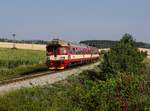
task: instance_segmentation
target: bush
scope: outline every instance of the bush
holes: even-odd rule
[[[71,105],[83,111],[89,111],[93,110],[94,111],[98,111],[102,110],[103,111],[108,111],[125,110],[134,110],[138,109],[140,110],[144,108],[143,97],[145,96],[141,95],[143,92],[143,76],[127,74],[125,73],[119,73],[121,74],[117,74],[116,78],[107,79],[106,81],[100,81],[102,80],[95,81],[87,79],[83,79],[85,80],[80,83],[79,82],[81,78],[77,80],[73,81],[72,80],[71,86],[68,90],[68,100]],[[147,104],[146,100],[145,103],[146,104]]]

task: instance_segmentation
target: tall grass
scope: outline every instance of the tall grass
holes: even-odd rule
[[[16,67],[20,65],[28,65],[39,64],[44,63],[45,57],[45,52],[43,51],[37,51],[29,50],[13,49],[8,49],[0,48],[0,67],[12,68]]]
[[[46,66],[44,65],[45,63],[45,51],[38,51],[30,50],[14,49],[0,48],[0,80],[8,79],[11,78],[22,75],[23,74],[32,72],[40,70],[46,70]]]

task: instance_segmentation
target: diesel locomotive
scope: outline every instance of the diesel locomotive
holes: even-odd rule
[[[54,69],[64,69],[68,67],[73,65],[89,63],[95,61],[97,61],[98,60],[100,55],[99,56],[99,52],[97,48],[89,46],[82,44],[77,44],[69,42],[64,41],[59,39],[53,39],[48,45],[47,43],[46,50],[46,54],[47,56],[46,63],[49,69],[53,70]]]

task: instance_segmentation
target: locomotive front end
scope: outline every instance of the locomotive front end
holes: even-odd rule
[[[56,39],[54,40],[49,44],[48,43],[46,50],[47,48],[47,58],[46,62],[47,60],[47,65],[50,70],[57,69],[64,69],[66,67],[68,59],[67,48],[67,46],[63,44],[63,42],[57,39],[56,41]]]

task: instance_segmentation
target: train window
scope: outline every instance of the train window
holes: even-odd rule
[[[48,47],[47,50],[49,53],[58,53],[58,48],[56,47]]]
[[[78,49],[76,48],[75,54],[78,54]]]
[[[53,52],[53,48],[49,47],[47,47],[47,52],[50,54],[54,53]]]
[[[73,48],[70,48],[70,54],[73,54]]]
[[[75,48],[75,54],[78,54],[78,50],[79,49]]]
[[[75,54],[76,53],[76,49],[74,47],[72,50],[72,54]]]
[[[46,50],[49,52],[53,52],[53,50],[49,48]]]
[[[81,54],[81,49],[79,49],[79,54]]]
[[[66,48],[61,48],[59,49],[60,53],[61,54],[66,54],[67,52]]]

